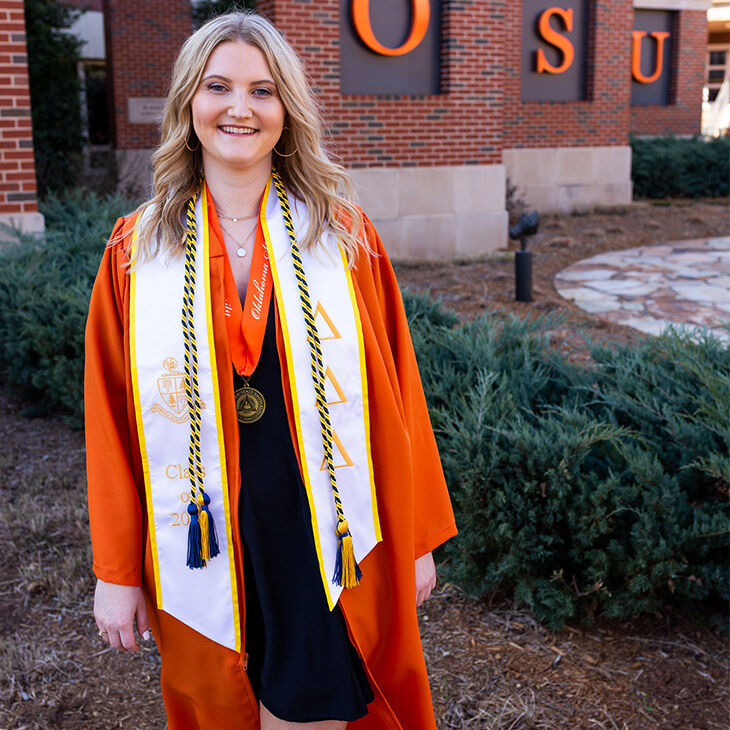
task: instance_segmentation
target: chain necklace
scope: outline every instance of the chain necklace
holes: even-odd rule
[[[220,224],[223,231],[228,234],[228,235],[237,247],[236,252],[237,257],[242,258],[246,256],[247,251],[245,247],[258,227],[258,220],[257,223],[240,243],[237,242],[238,240],[237,236],[234,236],[221,222]]]
[[[220,210],[218,205],[213,198],[213,203],[216,209],[217,216],[219,219],[230,220],[234,222],[244,221],[249,220],[259,215],[259,210],[257,210],[252,213],[247,215],[237,216],[228,216],[223,214]]]
[[[235,216],[237,217],[230,216],[226,216],[219,212],[218,213],[218,217],[226,220],[230,220],[234,222],[244,221],[249,220],[259,215],[259,211],[255,211],[254,213],[248,215],[242,216]]]

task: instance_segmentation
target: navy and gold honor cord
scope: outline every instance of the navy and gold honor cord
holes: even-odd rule
[[[333,456],[333,432],[325,394],[323,358],[320,340],[315,323],[304,270],[296,239],[287,195],[279,174],[274,170],[271,175],[280,203],[291,247],[292,260],[300,296],[301,306],[307,329],[307,338],[310,348],[311,368],[321,429],[323,447],[337,516],[336,534],[338,541],[338,548],[332,582],[345,588],[356,587],[362,575],[360,568],[355,559],[352,538],[344,512],[338,489]]]
[[[184,286],[182,313],[182,321],[184,344],[184,383],[190,421],[190,441],[188,461],[191,499],[187,507],[190,520],[188,532],[187,566],[192,569],[206,567],[207,561],[220,553],[214,520],[209,510],[210,498],[204,490],[200,440],[202,404],[199,391],[197,346],[194,326],[195,266],[197,239],[195,212],[197,193],[188,202],[186,214],[186,236]]]

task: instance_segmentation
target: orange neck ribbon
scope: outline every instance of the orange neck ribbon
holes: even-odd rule
[[[244,303],[242,307],[226,250],[223,236],[216,216],[213,212],[209,217],[211,230],[218,238],[226,258],[225,271],[225,318],[231,357],[236,370],[242,377],[249,377],[257,366],[261,353],[266,326],[273,284],[272,274],[261,223],[258,224],[253,249],[253,258]]]

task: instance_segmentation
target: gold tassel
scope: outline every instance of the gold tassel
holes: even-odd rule
[[[210,560],[210,544],[209,533],[208,514],[206,510],[202,509],[204,502],[203,494],[199,493],[196,499],[196,501],[199,507],[199,517],[201,537],[201,559],[205,562]]]
[[[343,568],[342,583],[343,588],[351,588],[359,585],[359,580],[356,574],[356,564],[352,539],[349,532],[341,539],[342,561]]]
[[[362,573],[355,559],[353,543],[348,524],[346,520],[341,520],[336,527],[336,532],[339,541],[333,582],[345,588],[355,588],[359,583]]]

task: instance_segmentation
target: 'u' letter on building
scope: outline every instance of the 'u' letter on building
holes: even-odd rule
[[[664,46],[666,39],[670,36],[670,32],[653,32],[649,34],[645,31],[635,30],[632,33],[632,76],[637,82],[648,84],[655,82],[660,76],[663,70],[664,52]],[[641,67],[641,55],[643,38],[648,34],[656,40],[656,62],[654,72],[650,75],[643,74]]]

